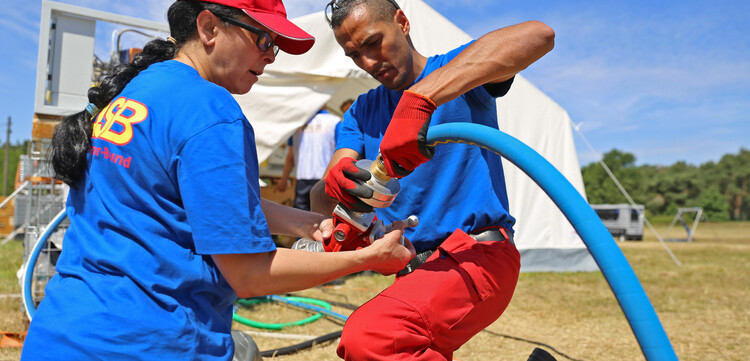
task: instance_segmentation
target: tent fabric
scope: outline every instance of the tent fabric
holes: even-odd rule
[[[295,129],[302,125],[325,104],[334,114],[343,102],[380,84],[359,68],[343,53],[321,11],[291,20],[316,38],[316,43],[310,51],[302,55],[279,54],[274,63],[268,66],[250,93],[236,97],[255,130],[259,161],[265,161],[274,150],[285,142]],[[585,246],[565,217],[543,191],[527,176],[513,165],[504,160],[511,213],[517,219],[515,240],[522,257],[521,272],[540,272],[593,271],[599,269]],[[522,76],[518,74],[510,92],[498,101],[499,128],[537,151],[563,174],[585,198],[585,193],[572,135],[571,122],[567,112]],[[471,37],[421,0],[401,0],[397,1],[412,24],[411,37],[416,49],[426,56],[445,52],[470,41]]]

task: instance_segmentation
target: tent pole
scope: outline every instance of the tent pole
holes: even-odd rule
[[[673,219],[668,227],[666,232],[665,234],[669,235],[671,230],[676,223],[682,216],[682,210],[678,210],[678,212]]]
[[[703,213],[703,209],[700,207],[696,207],[697,211],[692,227],[692,228],[689,235],[688,242],[692,242],[694,237],[694,234],[697,229],[698,224],[701,218]]]

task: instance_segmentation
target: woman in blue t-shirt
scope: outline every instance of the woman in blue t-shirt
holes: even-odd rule
[[[254,131],[231,94],[247,93],[279,50],[298,55],[312,48],[314,38],[287,20],[281,0],[177,0],[168,11],[171,36],[166,40],[152,40],[130,64],[120,65],[101,84],[90,89],[87,109],[64,119],[54,132],[51,156],[56,176],[72,187],[66,207],[70,222],[55,275],[50,281],[29,330],[22,356],[23,360],[144,359],[231,360],[235,349],[230,334],[233,302],[238,298],[302,290],[348,274],[369,269],[388,275],[401,270],[416,252],[408,241],[402,246],[403,223],[395,223],[395,229],[370,247],[351,252],[319,253],[276,248],[270,233],[321,239],[329,235],[333,224],[320,215],[279,205],[260,198]]]

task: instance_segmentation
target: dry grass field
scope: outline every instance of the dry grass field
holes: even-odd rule
[[[740,223],[700,224],[693,243],[675,242],[666,243],[683,265],[677,266],[651,232],[647,230],[644,242],[618,242],[620,247],[633,268],[652,302],[680,360],[746,360],[750,351],[750,277],[747,272],[750,261],[750,221]],[[455,359],[463,361],[494,360],[526,361],[534,347],[541,347],[551,353],[557,360],[644,360],[633,333],[601,273],[522,273],[513,301],[502,317],[455,353]],[[24,332],[28,324],[21,310],[20,291],[15,275],[20,263],[22,248],[20,242],[13,242],[0,247],[0,331]],[[393,278],[380,276],[352,276],[343,285],[319,287],[295,294],[341,303],[361,304],[389,285]],[[269,350],[290,345],[300,341],[278,338],[286,334],[309,335],[317,336],[342,329],[340,324],[325,318],[306,325],[291,327],[280,331],[258,330],[235,322],[235,328],[256,333],[253,337],[261,350]],[[240,315],[262,322],[290,322],[310,314],[278,303],[269,303],[241,309]],[[335,355],[336,340],[290,355],[264,358],[264,360],[294,361],[309,360],[339,360]],[[0,349],[0,360],[18,360],[20,353],[18,349]],[[348,315],[351,310],[334,306],[333,311]],[[665,237],[666,225],[657,225],[657,230]],[[672,230],[672,238],[681,230]]]

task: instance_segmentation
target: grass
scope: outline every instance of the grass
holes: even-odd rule
[[[0,331],[15,332],[19,333],[25,332],[28,326],[28,322],[25,314],[23,310],[20,296],[21,290],[16,274],[22,263],[23,251],[23,246],[22,241],[12,241],[0,247]],[[16,360],[20,359],[20,349],[14,348],[0,348],[0,360]]]
[[[640,280],[665,329],[680,360],[745,360],[750,352],[750,279],[747,275],[747,266],[750,260],[750,222],[700,224],[693,243],[673,242],[666,244],[683,265],[676,265],[663,246],[647,229],[644,242],[618,242],[620,247]],[[569,359],[547,347],[535,343],[543,343],[576,360],[644,360],[643,355],[625,318],[603,276],[595,273],[525,273],[521,275],[514,298],[504,315],[484,332],[480,333],[455,353],[455,360],[526,360],[534,347],[542,347],[559,360]],[[393,277],[378,276],[350,276],[343,285],[319,287],[295,294],[344,303],[361,304],[389,285]],[[14,274],[20,264],[22,245],[14,242],[0,248],[0,289],[2,294],[17,294],[21,292]],[[287,322],[306,317],[308,313],[276,303],[258,305],[240,311],[243,316],[263,322]],[[27,326],[20,304],[20,298],[0,298],[0,331],[23,332]],[[341,329],[341,325],[326,318],[309,324],[277,331],[259,330],[235,323],[237,329],[283,334],[321,335]],[[292,355],[264,359],[284,361],[313,360],[337,360],[335,340]],[[255,335],[254,340],[262,351],[290,345],[300,341]],[[0,349],[0,360],[17,360],[20,352],[16,350]],[[667,224],[655,226],[664,239]],[[347,315],[352,311],[335,306],[333,311]],[[673,228],[671,237],[682,236]]]

